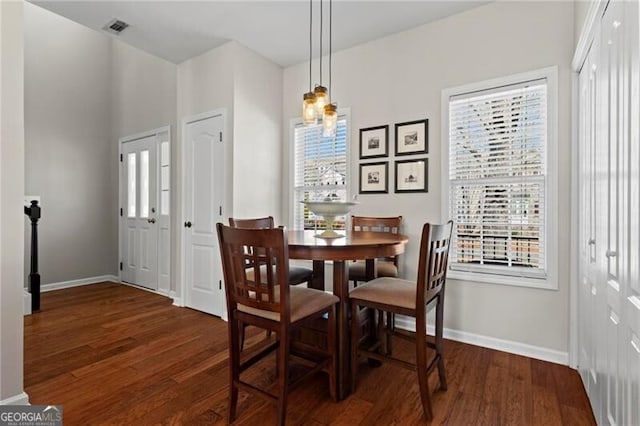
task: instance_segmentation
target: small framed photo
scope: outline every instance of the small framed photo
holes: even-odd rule
[[[377,163],[372,163],[360,164],[360,188],[359,190],[360,194],[388,193],[388,162],[381,162]]]
[[[364,159],[382,157],[386,157],[388,154],[388,138],[389,126],[387,125],[368,128],[360,129],[360,159]]]
[[[424,154],[428,153],[428,119],[420,120],[395,124],[395,155],[403,155]]]
[[[395,162],[395,193],[428,192],[428,159],[424,158],[425,159],[417,159],[398,161]]]

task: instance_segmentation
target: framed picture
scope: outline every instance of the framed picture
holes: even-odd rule
[[[398,161],[395,162],[395,193],[414,192],[428,192],[428,159],[424,158],[425,159],[417,159]]]
[[[380,126],[362,129],[360,129],[360,159],[384,157],[388,156],[388,139],[389,125]]]
[[[428,153],[428,119],[395,124],[395,155],[402,155],[423,154]]]
[[[380,162],[378,163],[372,163],[360,164],[360,188],[359,190],[360,194],[385,193],[388,193],[388,162]]]

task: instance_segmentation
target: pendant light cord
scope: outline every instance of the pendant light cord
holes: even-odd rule
[[[329,26],[329,95],[330,101],[332,101],[331,97],[332,91],[332,0],[329,0],[329,19],[330,17]]]
[[[309,63],[309,92],[312,92],[312,36],[312,19],[313,15],[312,0],[309,0],[309,14],[310,18],[309,23],[309,52],[310,56]]]
[[[322,87],[322,67],[323,45],[323,13],[323,0],[320,0],[320,52],[319,56],[320,72],[320,84]]]

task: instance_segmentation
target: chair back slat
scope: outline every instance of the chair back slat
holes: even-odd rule
[[[432,297],[444,288],[448,266],[448,260],[453,222],[450,221],[443,225],[433,225],[428,223],[424,225],[422,233],[417,284],[417,299],[416,297],[417,310],[423,309],[426,302],[427,295]]]
[[[281,320],[289,320],[289,289],[288,248],[285,228],[265,229],[233,228],[218,223],[217,228],[223,265],[227,302],[229,311],[236,309],[239,304],[262,310],[281,313]]]
[[[234,228],[251,229],[271,229],[275,228],[274,219],[271,215],[267,217],[253,218],[245,219],[229,218],[229,225]],[[249,267],[249,264],[246,265]]]
[[[274,219],[271,215],[267,217],[245,219],[229,218],[229,222],[230,226],[235,228],[256,229],[270,229],[275,227],[274,223]]]
[[[384,232],[392,233],[396,234],[400,232],[400,228],[402,221],[402,216],[392,217],[374,217],[352,216],[352,230],[357,231]]]
[[[396,234],[400,233],[400,230],[402,222],[402,216],[390,217],[373,217],[357,216],[351,215],[352,230],[355,231],[384,232]],[[398,267],[398,256],[393,256],[385,259],[392,261]]]

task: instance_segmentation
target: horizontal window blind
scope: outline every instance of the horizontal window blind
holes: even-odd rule
[[[546,167],[547,125],[547,84],[545,79],[451,97],[449,103],[449,212],[455,226],[450,262],[452,270],[538,278],[546,278],[545,219],[547,173]]]
[[[308,210],[302,201],[311,200],[322,200],[330,198],[342,201],[347,201],[347,193],[346,188],[348,180],[347,153],[347,118],[339,115],[335,137],[322,137],[322,124],[307,126],[300,124],[294,127],[294,166],[293,229],[312,229],[321,225],[315,215]],[[334,226],[339,229],[344,227],[344,219],[339,217]]]

